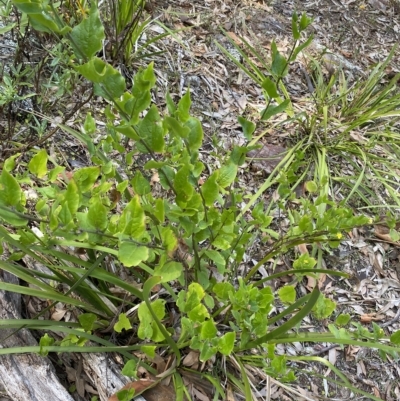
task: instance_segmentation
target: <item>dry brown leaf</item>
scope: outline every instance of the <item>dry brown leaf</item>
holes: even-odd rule
[[[277,165],[281,162],[285,155],[287,149],[279,145],[264,144],[262,148],[249,151],[247,155],[251,160],[251,169],[258,171],[262,171],[267,174],[270,174]]]
[[[182,362],[184,366],[191,367],[193,367],[199,363],[199,353],[195,351],[190,351],[185,357]]]
[[[373,321],[381,321],[386,317],[383,315],[377,315],[374,313],[372,314],[365,314],[360,316],[360,322],[365,324],[370,323]]]
[[[234,44],[240,45],[242,42],[238,36],[233,32],[231,31],[227,32],[226,31],[227,36],[228,36],[236,43]]]
[[[134,389],[135,391],[135,395],[139,395],[143,393],[145,391],[158,384],[160,380],[156,380],[142,379],[143,380],[139,380],[131,382],[126,385],[117,391]],[[116,394],[114,394],[107,400],[110,401],[118,401],[118,398]]]

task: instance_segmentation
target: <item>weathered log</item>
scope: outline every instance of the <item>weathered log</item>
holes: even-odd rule
[[[70,394],[61,384],[55,373],[54,367],[49,359],[35,354],[14,354],[0,356],[0,380],[9,397],[15,401],[52,401],[56,400],[61,401],[74,401]],[[5,348],[31,346],[38,346],[37,342],[29,330],[23,328],[14,334],[15,330],[2,328],[0,326],[0,347]],[[20,319],[20,315],[16,307],[19,303],[15,298],[17,294],[11,294],[5,291],[0,291],[0,319]]]

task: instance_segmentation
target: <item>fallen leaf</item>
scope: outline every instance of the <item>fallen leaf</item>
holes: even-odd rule
[[[153,380],[146,379],[142,380],[139,380],[131,382],[126,385],[117,391],[134,389],[135,391],[135,396],[142,394],[145,391],[158,384],[160,380]],[[108,399],[108,401],[119,401],[117,395],[115,394]]]

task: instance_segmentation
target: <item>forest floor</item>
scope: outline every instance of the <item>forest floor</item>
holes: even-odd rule
[[[243,46],[241,37],[268,60],[273,39],[283,54],[292,46],[291,18],[294,11],[305,12],[314,19],[307,32],[315,37],[310,47],[291,65],[284,83],[297,110],[306,112],[313,99],[308,79],[311,74],[309,68],[311,57],[323,60],[324,72],[328,77],[338,69],[343,69],[349,82],[366,76],[377,63],[384,61],[400,39],[400,3],[396,0],[289,0],[263,1],[241,0],[152,0],[147,7],[153,18],[175,33],[153,44],[151,50],[164,52],[152,60],[139,60],[134,62],[132,71],[150,61],[154,61],[158,82],[153,101],[159,106],[165,106],[165,95],[168,90],[175,100],[180,98],[190,85],[192,96],[192,113],[201,120],[207,139],[201,151],[207,164],[211,166],[218,164],[218,149],[245,144],[245,139],[237,120],[237,115],[256,116],[266,106],[260,87],[222,53],[216,42],[225,47],[230,54],[240,56],[221,29],[239,46]],[[337,302],[339,313],[348,313],[355,319],[368,325],[375,321],[389,336],[400,327],[400,242],[393,242],[381,226],[370,230],[354,230],[343,241],[337,252],[326,257],[325,266],[349,273],[352,279],[337,281],[327,277],[323,286],[324,294]],[[311,355],[325,358],[345,375],[353,386],[388,401],[400,400],[400,364],[389,357],[385,361],[377,351],[351,346],[331,348],[323,343],[317,346],[310,344],[294,344],[277,350],[290,356]],[[311,362],[307,365],[296,364],[298,381],[293,384],[271,383],[270,400],[338,400],[359,399],[349,389],[338,386],[325,378],[335,379],[335,374],[320,363]],[[296,131],[281,127],[270,129],[263,139],[264,151],[276,154],[290,147],[296,140]],[[248,187],[249,193],[254,193],[275,165],[277,161],[268,163],[254,163],[249,169],[241,168],[237,184]],[[57,134],[56,139],[67,160],[72,155],[76,163],[88,163],[86,152],[64,134]],[[397,47],[387,71],[388,79],[400,70],[400,51]],[[328,320],[320,322],[307,318],[302,329],[327,331]],[[162,25],[152,22],[145,34],[153,36],[164,32]],[[292,260],[283,258],[275,263],[282,270],[290,268]],[[84,107],[89,111],[99,110],[100,106],[95,99]],[[252,253],[255,259],[265,251],[258,243]],[[266,204],[275,195],[271,192],[263,195]],[[276,290],[285,283],[283,279],[274,283]],[[259,400],[266,400],[266,394],[258,390]],[[11,53],[4,50],[0,58],[6,59]],[[303,288],[309,289],[304,282]]]

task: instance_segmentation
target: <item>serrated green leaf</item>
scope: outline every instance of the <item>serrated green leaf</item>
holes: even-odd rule
[[[138,330],[138,337],[142,339],[146,339],[147,338],[156,342],[164,341],[164,337],[159,329],[148,308],[144,302],[139,305],[138,311],[138,315],[140,322]],[[158,299],[150,304],[153,311],[156,316],[160,321],[164,318],[165,314],[165,300]]]
[[[16,163],[15,164],[15,159],[19,157],[21,155],[20,153],[16,153],[5,160],[3,165],[3,169],[7,170],[8,172],[12,171],[15,167]]]
[[[170,255],[176,250],[178,243],[178,241],[174,232],[173,231],[170,227],[160,227],[159,230],[162,242],[162,244],[166,249]]]
[[[231,246],[231,242],[224,238],[220,235],[212,242],[213,246],[217,248],[222,250],[226,250],[230,248]]]
[[[127,267],[137,266],[138,265],[149,257],[149,253],[148,248],[142,246],[138,246],[132,243],[133,242],[123,241],[120,245],[118,255],[118,259]]]
[[[47,165],[48,157],[47,153],[45,149],[42,149],[31,159],[28,165],[29,171],[33,174],[37,176],[39,178],[43,178],[47,173]]]
[[[91,59],[102,47],[102,42],[105,38],[104,29],[100,19],[97,7],[97,3],[93,2],[87,18],[83,19],[82,22],[73,28],[70,34],[71,40],[71,44],[77,57]]]
[[[157,347],[155,346],[146,346],[144,345],[140,347],[140,350],[148,357],[152,359],[155,357],[155,352]]]
[[[300,33],[299,31],[297,21],[298,23],[298,16],[296,12],[295,11],[292,15],[292,35],[295,40],[301,39],[300,38]]]
[[[392,241],[397,242],[400,238],[400,236],[397,230],[393,228],[391,228],[389,232],[389,235]]]
[[[139,135],[146,144],[148,146],[142,151],[147,152],[147,147],[152,151],[161,153],[164,149],[165,144],[164,137],[164,131],[162,126],[160,122],[160,118],[157,107],[153,104],[144,118],[139,125],[138,130]]]

